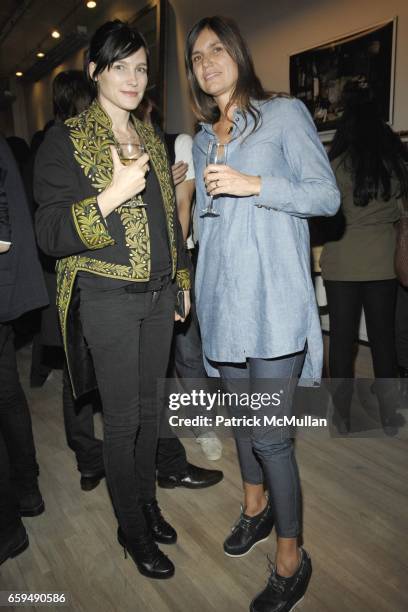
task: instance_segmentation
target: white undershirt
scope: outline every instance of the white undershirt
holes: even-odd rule
[[[185,180],[195,180],[194,166],[192,152],[193,139],[190,135],[182,133],[177,136],[174,146],[175,150],[175,163],[182,161],[188,164],[188,169]],[[195,247],[191,232],[187,239],[186,243],[189,250]]]

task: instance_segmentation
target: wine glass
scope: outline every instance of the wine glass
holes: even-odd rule
[[[227,144],[223,144],[213,139],[209,141],[206,162],[207,166],[211,164],[227,164]],[[214,196],[210,196],[208,206],[202,210],[203,216],[219,216],[219,213],[214,210],[213,204]]]
[[[130,165],[138,159],[144,154],[145,150],[144,145],[138,142],[129,141],[125,142],[118,142],[118,151],[121,162],[124,165]],[[147,204],[144,202],[141,195],[137,194],[122,204],[122,205],[130,208],[141,207],[146,207]]]

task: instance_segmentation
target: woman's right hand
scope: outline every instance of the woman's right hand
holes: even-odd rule
[[[119,206],[134,196],[140,193],[145,189],[146,183],[145,175],[148,170],[148,164],[149,158],[147,154],[144,154],[134,162],[126,166],[121,163],[120,159],[115,147],[111,146],[111,150],[113,165],[113,174],[111,183],[97,198],[99,207],[103,216],[106,217]]]

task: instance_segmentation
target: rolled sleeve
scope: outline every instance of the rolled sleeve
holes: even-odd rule
[[[287,100],[284,116],[282,120],[282,149],[289,171],[288,176],[261,175],[261,189],[259,194],[252,199],[256,207],[268,208],[301,217],[322,216],[330,216],[336,213],[340,205],[340,194],[324,148],[320,141],[310,114],[302,103],[298,100]]]

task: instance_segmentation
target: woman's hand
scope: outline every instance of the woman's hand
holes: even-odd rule
[[[210,196],[216,196],[222,194],[237,196],[244,196],[259,195],[261,188],[261,178],[258,176],[248,175],[237,171],[226,165],[209,164],[206,168],[204,174],[204,179],[207,191]]]
[[[146,185],[145,175],[148,169],[149,156],[145,153],[135,161],[128,165],[123,165],[120,160],[118,153],[115,147],[111,146],[112,159],[113,163],[113,176],[110,188],[116,192],[117,196],[121,204],[144,190]]]
[[[175,311],[174,319],[175,321],[179,321],[184,322],[188,316],[191,307],[190,292],[189,290],[185,290],[184,293],[184,298],[185,314],[185,318],[183,318],[176,312]]]
[[[173,180],[175,186],[176,186],[181,183],[185,180],[189,165],[183,161],[180,161],[176,163],[171,167]]]
[[[120,159],[115,147],[111,146],[111,150],[113,165],[113,174],[111,184],[97,197],[99,207],[104,217],[108,216],[112,211],[125,202],[145,189],[146,183],[145,175],[148,169],[148,164],[149,158],[147,154],[143,154],[139,159],[126,166],[121,163]]]

